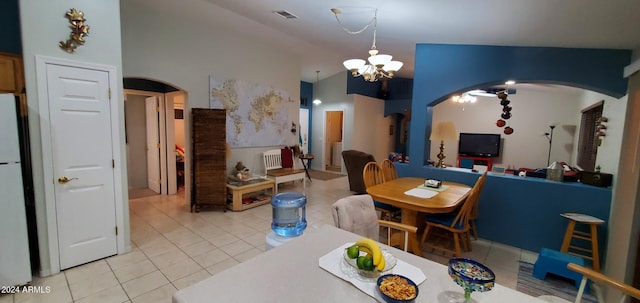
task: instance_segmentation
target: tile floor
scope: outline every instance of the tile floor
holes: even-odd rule
[[[265,236],[270,230],[271,208],[268,204],[241,212],[225,212],[213,211],[190,213],[189,208],[180,196],[158,196],[130,200],[130,216],[132,251],[126,254],[111,257],[73,268],[53,276],[33,279],[32,286],[49,286],[50,292],[46,294],[20,294],[0,296],[0,303],[28,302],[67,303],[73,302],[112,303],[171,302],[172,293],[262,253],[265,249]],[[519,260],[534,262],[538,254],[481,239],[472,242],[473,250],[465,255],[484,263],[493,269],[497,277],[497,282],[515,289]],[[307,182],[307,221],[312,227],[333,223],[329,206],[339,198],[349,195],[347,176],[331,180]],[[281,185],[280,191],[302,191],[302,185],[298,183]],[[425,252],[424,257],[442,263],[449,261],[446,256]]]

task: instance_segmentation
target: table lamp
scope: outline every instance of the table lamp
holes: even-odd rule
[[[446,167],[443,160],[447,157],[444,154],[444,141],[449,141],[458,140],[459,136],[454,123],[450,121],[436,123],[433,128],[429,139],[432,141],[440,140],[440,151],[437,157],[439,160],[436,165],[436,167]]]

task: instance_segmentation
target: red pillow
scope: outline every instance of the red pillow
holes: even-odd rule
[[[282,167],[285,168],[292,168],[293,166],[292,150],[288,149],[281,149],[281,157]]]

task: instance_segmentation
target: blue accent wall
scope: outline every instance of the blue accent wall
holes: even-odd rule
[[[485,239],[536,252],[544,247],[556,250],[560,249],[568,221],[559,214],[570,212],[581,213],[608,220],[610,212],[612,189],[602,188],[575,182],[555,182],[539,178],[489,174],[478,203],[479,216],[476,223],[479,237]],[[480,175],[467,169],[424,167],[402,163],[395,163],[399,177],[422,177],[426,179],[439,179],[473,186]],[[608,223],[598,226],[599,249],[602,261],[606,252]],[[585,244],[576,242],[577,245]]]
[[[313,97],[313,84],[308,82],[301,81],[300,86],[300,98],[306,98],[307,102],[307,106],[300,105],[300,108],[304,108],[309,110],[309,128],[308,147],[309,153],[312,149],[312,128],[313,122],[312,118],[313,104],[312,105]]]
[[[416,48],[415,68],[413,84],[412,113],[409,154],[411,158],[411,165],[422,166],[428,158],[431,143],[426,139],[431,132],[432,112],[431,108],[454,93],[478,87],[501,84],[508,80],[514,80],[520,83],[546,83],[559,84],[583,88],[619,98],[625,95],[627,90],[627,81],[623,76],[623,68],[631,62],[631,50],[591,49],[468,45],[418,44]]]
[[[21,43],[21,36],[19,14],[19,9],[18,0],[2,0],[0,3],[0,29],[2,29],[2,39],[0,39],[0,52],[16,54],[22,54]]]

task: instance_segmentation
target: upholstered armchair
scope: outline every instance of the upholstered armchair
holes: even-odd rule
[[[370,154],[355,150],[346,150],[342,151],[342,155],[345,166],[348,176],[350,190],[359,194],[366,194],[366,187],[364,183],[363,176],[363,170],[365,166],[368,162],[375,161],[374,156]]]

